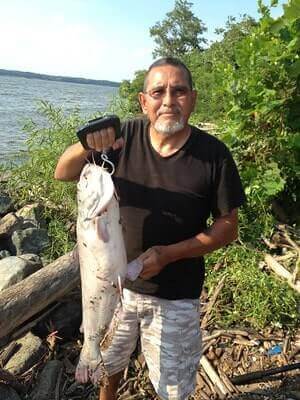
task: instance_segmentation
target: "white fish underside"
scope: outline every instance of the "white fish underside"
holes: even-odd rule
[[[82,291],[83,324],[84,342],[75,376],[78,381],[84,383],[90,379],[93,383],[101,383],[105,378],[105,371],[100,350],[100,345],[109,326],[120,298],[120,282],[122,283],[125,277],[127,269],[126,254],[120,219],[119,205],[114,193],[114,186],[110,174],[101,167],[94,164],[87,164],[83,169],[77,186],[78,206],[77,239],[80,267]]]

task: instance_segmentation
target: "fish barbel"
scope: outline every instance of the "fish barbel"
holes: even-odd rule
[[[120,219],[119,205],[115,193],[114,185],[110,174],[104,168],[91,163],[85,165],[81,173],[77,188],[78,209],[77,230],[77,240],[80,268],[82,291],[83,327],[84,341],[75,375],[76,380],[85,384],[89,379],[94,383],[104,382],[106,378],[106,373],[100,350],[100,344],[107,332],[120,298],[120,285],[124,280],[127,269],[127,260]]]

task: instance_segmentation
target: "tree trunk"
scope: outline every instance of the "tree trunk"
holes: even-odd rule
[[[66,254],[45,267],[36,272],[20,282],[0,292],[0,338],[5,337],[16,328],[57,299],[61,297],[75,287],[80,281],[79,264],[76,250]]]

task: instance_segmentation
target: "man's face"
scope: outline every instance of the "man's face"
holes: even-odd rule
[[[187,79],[184,72],[181,68],[170,65],[155,67],[149,73],[147,81],[147,86],[145,92],[139,94],[139,98],[143,113],[147,115],[152,125],[157,132],[162,134],[169,135],[173,134],[186,128],[191,112],[193,111],[196,99],[196,92],[190,89]]]

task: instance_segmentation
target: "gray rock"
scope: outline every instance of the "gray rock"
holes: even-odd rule
[[[23,230],[16,230],[12,235],[11,239],[12,245],[12,249],[15,253],[17,255],[29,253],[39,254],[50,244],[48,234],[46,229],[32,228],[27,228]]]
[[[18,282],[19,282],[29,275],[35,272],[42,267],[42,263],[40,258],[34,254],[23,254],[25,255],[7,257],[0,260],[0,291],[9,287]]]
[[[38,378],[37,383],[30,395],[30,400],[45,400],[54,399],[55,395],[55,391],[56,385],[58,378],[60,372],[63,367],[63,363],[58,360],[52,360],[47,362],[40,375]]]
[[[15,213],[17,217],[18,218],[22,220],[22,229],[24,229],[30,227],[42,228],[45,229],[46,227],[46,223],[42,213],[43,209],[39,204],[35,203],[34,204],[30,204],[25,206],[19,210]]]
[[[1,193],[0,196],[0,215],[3,215],[7,213],[13,209],[13,204],[11,199],[8,195]]]
[[[19,348],[6,364],[4,368],[13,374],[21,374],[29,369],[45,354],[46,350],[45,346],[42,343],[41,339],[35,336],[30,332],[23,337],[15,341],[19,347]]]
[[[10,237],[14,230],[19,229],[21,229],[22,225],[22,220],[19,219],[15,214],[16,213],[7,213],[0,221],[0,238],[6,238]]]
[[[5,215],[4,217],[0,219],[0,238],[8,238],[12,235],[14,231],[18,230],[22,230],[28,228],[46,228],[46,224],[45,220],[42,215],[42,207],[37,204],[31,204],[25,206],[16,212],[12,212]]]
[[[0,260],[7,257],[11,256],[10,252],[7,250],[1,250],[0,253]]]
[[[15,390],[9,386],[4,384],[0,383],[0,399],[3,400],[21,400],[19,396]]]

